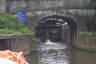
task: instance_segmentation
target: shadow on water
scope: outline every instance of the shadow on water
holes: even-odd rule
[[[96,57],[96,52],[90,52],[78,49],[68,46],[66,44],[58,42],[52,42],[49,40],[47,40],[46,43],[39,44],[37,50],[38,51],[33,52],[32,55],[27,56],[27,58],[30,64],[96,64],[96,59],[95,61]]]

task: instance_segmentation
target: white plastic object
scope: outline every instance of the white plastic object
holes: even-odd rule
[[[18,64],[18,63],[11,60],[5,59],[7,58],[1,58],[0,56],[0,64]]]

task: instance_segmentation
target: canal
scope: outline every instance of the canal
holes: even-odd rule
[[[36,51],[35,51],[31,54],[28,56],[27,57],[29,63],[32,64],[96,64],[96,52],[91,52],[83,50],[77,49],[78,48],[73,48],[72,45],[67,44],[69,43],[56,42],[52,42],[49,40],[47,40],[44,44],[44,42],[37,45],[37,47]]]
[[[72,44],[69,44],[75,42],[77,34],[77,30],[76,26],[77,27],[73,21],[67,18],[63,17],[61,17],[63,18],[59,17],[60,19],[59,20],[57,16],[54,20],[54,17],[53,19],[49,19],[43,22],[38,23],[38,24],[35,29],[36,37],[37,40],[38,38],[38,45],[37,43],[36,48],[34,52],[28,56],[27,57],[29,63],[32,64],[96,64],[96,52],[87,51],[75,48],[74,48]],[[68,20],[65,20],[66,19]],[[68,22],[65,22],[66,21]],[[63,36],[65,37],[62,37]]]

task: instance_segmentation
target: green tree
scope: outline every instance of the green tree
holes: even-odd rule
[[[92,8],[96,8],[96,0],[86,0],[87,5]]]

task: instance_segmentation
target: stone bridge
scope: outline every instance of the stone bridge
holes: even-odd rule
[[[92,8],[88,7],[88,2],[85,0],[0,0],[0,12],[1,14],[8,13],[17,13],[19,11],[23,11],[30,12],[35,13],[35,15],[34,17],[32,15],[34,15],[34,14],[31,15],[30,14],[30,13],[27,14],[30,16],[28,24],[29,27],[33,29],[38,23],[43,21],[48,18],[54,18],[61,19],[68,23],[69,27],[70,26],[71,42],[76,46],[81,48],[85,48],[84,47],[88,49],[88,46],[91,46],[86,44],[88,43],[85,44],[81,42],[80,43],[80,38],[79,33],[83,31],[88,31],[88,23],[94,22],[96,21],[95,16],[96,18],[96,10]]]
[[[30,19],[33,21],[30,21],[28,25],[30,25],[28,26],[32,28],[32,29],[37,26],[38,23],[41,22],[42,22],[48,18],[54,18],[61,19],[68,23],[68,24],[70,28],[70,38],[69,38],[71,43],[75,45],[74,46],[80,47],[80,49],[82,45],[85,46],[80,40],[81,40],[80,37],[79,33],[81,32],[88,31],[88,23],[93,22],[96,20],[95,18],[96,16],[95,17],[96,11],[93,9],[69,9],[65,10],[53,11],[39,11],[35,12],[37,13],[37,15],[34,19]]]

